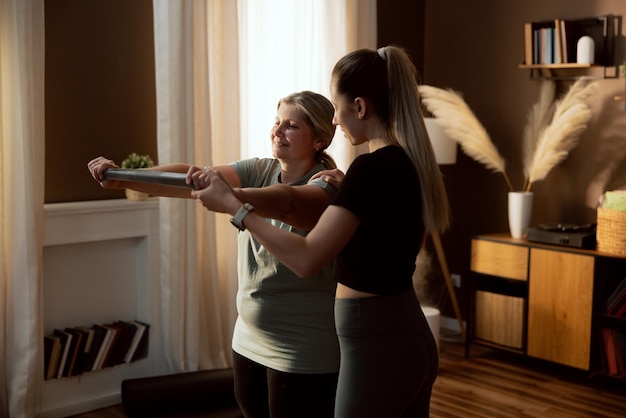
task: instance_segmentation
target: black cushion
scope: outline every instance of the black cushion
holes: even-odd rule
[[[157,417],[161,418],[170,417],[190,418],[195,417],[230,418],[240,418],[242,414],[235,399],[233,375],[232,369],[222,369],[208,370],[123,380],[121,389],[122,401],[125,411],[130,418],[147,417]]]

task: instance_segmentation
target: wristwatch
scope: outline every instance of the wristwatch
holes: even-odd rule
[[[231,223],[241,231],[244,231],[246,228],[243,223],[244,218],[251,212],[254,211],[254,207],[248,203],[244,203],[242,206],[230,220]]]

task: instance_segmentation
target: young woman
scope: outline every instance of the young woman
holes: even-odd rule
[[[338,193],[309,234],[304,237],[278,230],[252,211],[241,208],[242,203],[215,171],[203,170],[190,173],[189,178],[198,190],[191,193],[209,209],[234,214],[235,222],[251,231],[263,246],[306,281],[334,259],[334,274],[337,281],[335,318],[341,351],[341,363],[335,411],[335,418],[428,417],[432,386],[438,370],[438,354],[435,341],[417,300],[411,283],[415,260],[427,230],[445,230],[449,223],[449,208],[442,180],[421,114],[415,68],[407,54],[398,47],[389,46],[375,50],[357,50],[340,59],[332,70],[331,93],[335,112],[333,122],[338,125],[353,145],[367,143],[370,152],[356,158],[347,172]]]
[[[334,326],[333,307],[336,284],[328,266],[321,267],[308,281],[299,280],[296,275],[274,257],[246,230],[238,235],[238,265],[239,285],[237,297],[238,314],[232,343],[236,398],[246,418],[332,417],[339,366],[339,346]],[[335,194],[343,173],[335,169],[335,163],[325,151],[330,144],[335,132],[332,104],[324,96],[305,90],[279,100],[276,118],[270,135],[274,159],[254,158],[211,168],[221,175],[239,198],[254,205],[257,213],[264,221],[290,235],[305,236]],[[189,189],[150,184],[103,180],[107,168],[117,167],[111,160],[101,157],[91,161],[88,166],[94,178],[107,188],[132,188],[160,196],[191,197]],[[202,172],[201,168],[184,164],[158,166],[151,170],[175,172]],[[324,171],[326,180],[316,179],[309,182],[312,175]]]

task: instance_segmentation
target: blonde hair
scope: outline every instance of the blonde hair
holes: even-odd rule
[[[408,54],[401,47],[387,46],[378,50],[366,49],[357,50],[341,58],[334,67],[332,75],[338,93],[346,96],[350,100],[360,97],[366,98],[386,126],[390,138],[406,152],[415,167],[421,187],[424,223],[427,230],[443,231],[450,226],[450,209],[441,172],[437,164],[432,146],[425,126],[418,92],[417,71]]]
[[[312,129],[314,137],[323,142],[324,147],[317,151],[316,157],[317,161],[321,162],[326,168],[331,169],[337,168],[336,161],[325,151],[332,142],[337,127],[333,124],[334,109],[331,102],[327,98],[320,94],[310,91],[302,91],[288,95],[279,101],[278,108],[283,103],[295,106],[304,116],[306,122]]]

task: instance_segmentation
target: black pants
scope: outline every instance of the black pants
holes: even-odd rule
[[[233,351],[233,364],[236,398],[243,413],[246,418],[333,418],[338,373],[324,374],[299,374],[282,372],[266,367],[238,354]]]
[[[341,363],[336,402],[336,418],[417,418],[428,417],[432,387],[437,375],[439,360],[436,343],[413,290],[401,295],[372,297],[359,299],[335,299],[335,321],[341,349]]]

